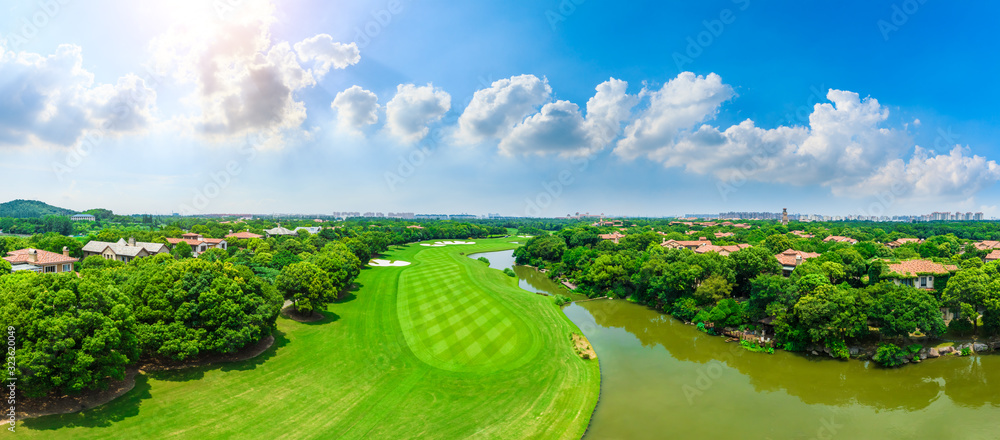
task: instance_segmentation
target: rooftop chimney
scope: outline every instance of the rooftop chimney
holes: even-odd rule
[[[70,253],[68,247],[64,246],[62,250],[62,252],[64,256],[69,257],[70,255]]]
[[[128,241],[128,245],[131,246],[135,246],[135,241],[134,237],[130,237]]]
[[[796,266],[801,264],[803,259],[801,254],[797,254],[796,257]]]
[[[30,263],[35,263],[39,260],[38,259],[37,251],[33,249],[32,248],[28,254],[28,259]]]

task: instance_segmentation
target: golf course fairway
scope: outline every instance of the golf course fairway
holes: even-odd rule
[[[391,249],[383,258],[411,262],[406,266],[364,268],[352,293],[323,312],[324,320],[302,324],[279,316],[274,346],[256,358],[246,361],[177,371],[139,374],[134,389],[108,404],[81,412],[20,421],[14,434],[4,430],[9,438],[40,438],[107,439],[114,438],[409,439],[525,438],[578,439],[583,435],[599,396],[600,376],[597,360],[584,360],[575,354],[569,334],[579,331],[550,299],[518,289],[516,279],[464,255],[515,248],[510,239],[468,240],[477,243],[434,247],[412,244]]]

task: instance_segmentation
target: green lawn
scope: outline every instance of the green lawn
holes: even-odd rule
[[[323,321],[305,324],[279,318],[275,346],[254,360],[214,367],[139,376],[134,390],[108,405],[80,413],[28,420],[18,425],[18,438],[336,438],[353,439],[578,438],[583,434],[598,398],[600,378],[597,361],[583,361],[573,353],[568,334],[577,329],[548,299],[516,288],[516,280],[460,254],[513,248],[508,239],[474,240],[478,244],[441,247],[406,246],[389,251],[387,259],[411,261],[412,266],[366,268],[358,279],[360,287],[351,296],[329,308]]]

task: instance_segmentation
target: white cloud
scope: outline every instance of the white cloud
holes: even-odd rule
[[[663,86],[659,91],[647,92],[650,97],[649,106],[633,121],[625,129],[625,137],[618,142],[615,153],[624,158],[631,159],[645,155],[662,155],[663,151],[671,148],[682,131],[688,129],[715,116],[720,105],[736,95],[731,86],[722,83],[721,77],[713,73],[706,76],[697,76],[690,72],[683,72]]]
[[[546,80],[532,75],[521,75],[496,81],[488,88],[477,91],[459,119],[459,126],[455,137],[460,143],[471,144],[490,139],[501,139],[517,124],[549,100],[551,89]]]
[[[154,63],[158,70],[173,72],[178,82],[195,84],[196,92],[184,101],[201,111],[180,119],[198,132],[224,139],[234,135],[253,133],[279,135],[285,131],[300,128],[306,117],[306,105],[297,99],[297,93],[316,84],[331,68],[344,68],[357,62],[359,55],[356,45],[336,43],[327,35],[321,34],[298,43],[294,50],[288,42],[273,42],[268,28],[273,21],[273,9],[262,8],[260,13],[238,21],[227,21],[213,28],[175,28],[155,39],[151,45]],[[314,63],[313,69],[306,69],[299,61]]]
[[[355,133],[360,133],[360,129],[365,126],[373,124],[378,121],[378,110],[379,108],[377,96],[372,92],[355,85],[337,94],[331,105],[333,109],[337,110],[337,117],[339,125],[344,128]]]
[[[313,76],[322,77],[332,68],[342,69],[360,62],[360,51],[355,43],[345,44],[333,41],[332,37],[327,34],[320,34],[295,44],[294,48],[302,62],[315,61],[315,66],[312,70]]]
[[[886,194],[900,198],[928,199],[969,197],[1000,180],[1000,166],[996,162],[977,155],[966,155],[967,149],[956,145],[949,154],[933,155],[918,145],[908,163],[901,159],[891,160],[874,172],[871,176],[853,185],[833,188],[834,195],[845,196]]]
[[[751,119],[723,131],[705,124],[694,132],[681,135],[673,144],[657,150],[649,156],[669,167],[681,167],[698,174],[711,174],[725,181],[739,181],[743,179],[799,185],[845,186],[871,175],[876,168],[907,151],[909,140],[905,133],[881,127],[889,112],[875,100],[868,98],[861,100],[856,93],[830,90],[827,96],[832,103],[816,104],[808,127],[791,127],[783,126],[772,129],[758,128]]]
[[[626,94],[627,82],[612,78],[596,87],[597,93],[588,101],[586,119],[581,113],[577,104],[562,100],[544,105],[539,113],[532,115],[516,126],[500,143],[499,148],[501,152],[508,155],[521,154],[543,154],[551,153],[563,156],[585,156],[604,149],[621,132],[621,123],[631,115],[631,109],[639,98]]]
[[[561,100],[543,106],[540,112],[527,118],[523,123],[518,125],[500,142],[499,147],[501,152],[508,155],[533,153],[537,154],[556,153],[566,156],[585,155],[591,152],[594,148],[590,133],[585,127],[586,122],[581,114],[578,106],[572,102]]]
[[[145,128],[149,123],[157,96],[135,75],[128,75],[120,79],[117,85],[104,84],[94,85],[94,75],[82,67],[82,49],[74,45],[60,45],[54,54],[44,56],[32,53],[0,51],[0,115],[0,143],[22,145],[36,141],[65,146],[74,144],[86,130],[103,128],[107,134],[135,131]]]
[[[429,131],[428,124],[441,119],[446,112],[450,109],[451,99],[450,95],[444,91],[429,84],[425,86],[416,86],[412,84],[402,84],[397,86],[397,94],[386,105],[386,127],[390,134],[407,143],[413,143],[425,137]]]

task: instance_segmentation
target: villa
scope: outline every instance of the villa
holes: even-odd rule
[[[230,232],[230,234],[226,235],[225,238],[234,239],[258,239],[263,238],[263,236],[245,231],[240,231],[242,232],[234,233]]]
[[[70,257],[68,248],[64,247],[62,254],[36,249],[24,249],[8,252],[8,256],[2,258],[11,264],[13,272],[21,271],[25,270],[42,273],[57,273],[74,272],[74,263],[80,260]]]
[[[700,237],[698,241],[687,241],[671,240],[667,240],[661,243],[662,247],[676,249],[687,248],[685,249],[695,250],[703,246],[713,245],[706,237]]]
[[[264,230],[267,237],[278,236],[297,236],[297,233],[291,230],[282,227],[279,225],[275,228]]]
[[[192,249],[192,256],[196,257],[209,249],[215,248],[219,249],[226,250],[228,245],[225,239],[204,238],[201,234],[193,233],[182,234],[182,238],[167,238],[167,240],[171,245],[175,245],[184,242],[188,243]]]
[[[858,240],[849,237],[839,236],[834,236],[832,235],[827,237],[822,241],[827,242],[847,243],[853,245],[858,243]]]
[[[610,234],[601,234],[600,233],[599,238],[603,240],[610,240],[614,242],[612,243],[618,244],[620,239],[626,236],[616,231]]]
[[[127,242],[123,239],[113,243],[112,242],[90,241],[82,249],[84,258],[91,256],[99,255],[108,260],[115,260],[127,263],[137,258],[141,258],[169,252],[167,245],[160,243],[136,242],[134,238],[130,238]]]
[[[891,249],[896,249],[910,243],[916,243],[918,244],[923,243],[923,239],[913,238],[900,238],[885,244]]]
[[[748,244],[726,245],[719,245],[710,244],[696,247],[693,251],[700,254],[711,252],[715,252],[723,256],[728,256],[734,252],[751,247],[752,246]]]
[[[934,290],[935,277],[940,278],[947,277],[958,271],[958,267],[953,265],[945,265],[926,260],[908,260],[897,263],[890,263],[888,266],[888,274],[884,277],[891,280],[898,285],[905,285],[927,290]]]
[[[785,277],[789,277],[796,267],[802,264],[806,260],[813,258],[819,257],[820,253],[815,253],[793,250],[795,249],[789,249],[775,256],[775,257],[782,266],[782,272]]]

